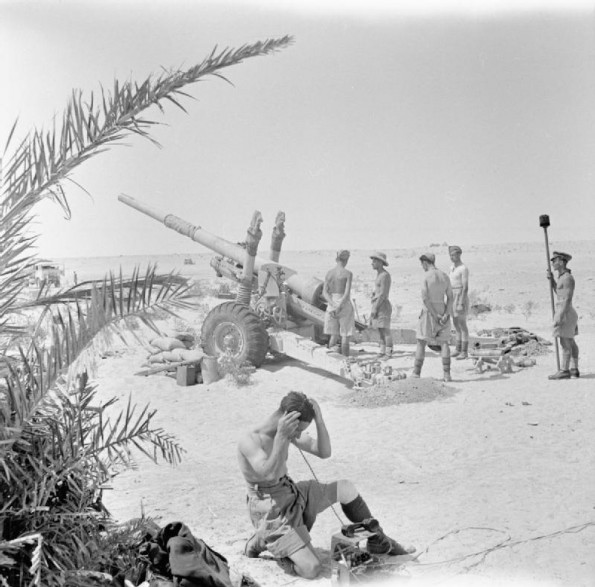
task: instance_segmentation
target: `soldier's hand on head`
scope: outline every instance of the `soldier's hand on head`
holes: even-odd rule
[[[300,413],[296,411],[292,411],[284,414],[279,420],[277,430],[278,434],[289,440],[295,438],[298,429]]]
[[[321,408],[320,407],[316,400],[314,400],[314,399],[310,397],[308,398],[311,403],[314,410],[315,418],[316,419],[320,419],[322,416]]]

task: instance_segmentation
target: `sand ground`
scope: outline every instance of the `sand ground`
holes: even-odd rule
[[[174,435],[187,451],[180,467],[158,466],[139,458],[137,469],[118,474],[104,500],[118,521],[140,516],[141,510],[161,524],[181,520],[209,544],[226,556],[234,569],[249,574],[262,585],[330,585],[329,540],[344,518],[339,508],[321,513],[311,537],[325,564],[320,578],[309,582],[288,575],[270,559],[245,559],[241,550],[252,529],[246,512],[244,487],[235,456],[238,435],[269,415],[288,390],[299,389],[319,400],[332,439],[333,456],[325,461],[307,458],[319,480],[352,479],[387,532],[400,540],[417,546],[420,555],[416,562],[387,568],[377,577],[391,584],[432,585],[516,585],[595,586],[595,387],[595,322],[588,308],[594,308],[589,276],[584,274],[579,298],[581,379],[557,382],[547,380],[556,363],[552,353],[536,357],[537,365],[505,374],[494,371],[477,374],[470,361],[453,361],[453,381],[446,393],[431,401],[407,401],[375,408],[350,401],[354,392],[345,381],[292,359],[271,359],[252,376],[249,386],[239,386],[225,379],[209,385],[178,386],[175,380],[166,376],[134,377],[147,355],[141,347],[126,349],[101,362],[97,377],[100,402],[114,396],[157,409],[155,423]],[[530,283],[520,285],[531,295],[541,292],[540,309],[528,316],[502,309],[471,323],[472,331],[491,326],[522,326],[548,337],[547,291],[543,287],[543,270]],[[419,274],[403,272],[396,281],[411,284],[411,298],[404,296],[397,327],[413,326]],[[312,478],[311,470],[298,451],[291,452],[289,472],[296,479]],[[429,351],[422,376],[431,380],[440,376],[440,357]],[[492,294],[511,279],[503,266],[486,282]],[[394,366],[411,365],[413,346],[400,346]]]

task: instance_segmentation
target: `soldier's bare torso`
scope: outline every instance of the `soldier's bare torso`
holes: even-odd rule
[[[378,273],[378,274],[375,280],[374,288],[374,292],[372,297],[372,301],[378,299],[383,293],[386,298],[390,290],[391,284],[391,276],[387,271],[383,270]]]
[[[348,281],[352,274],[350,271],[343,267],[335,267],[326,274],[325,281],[327,285],[328,292],[331,294],[343,294],[345,293]]]
[[[246,481],[253,484],[264,483],[270,484],[274,483],[287,474],[287,450],[283,459],[280,459],[278,465],[270,474],[265,477],[260,476],[253,468],[248,460],[243,453],[244,449],[250,452],[257,450],[262,450],[268,459],[273,448],[274,437],[272,437],[258,429],[244,435],[240,440],[237,453],[240,469]]]
[[[443,271],[433,268],[424,273],[424,284],[427,294],[427,300],[438,310],[443,311],[446,305],[445,300],[446,300],[445,295],[450,286],[450,281],[448,276]]]

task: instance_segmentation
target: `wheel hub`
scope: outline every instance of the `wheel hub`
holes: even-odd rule
[[[233,356],[237,356],[241,354],[244,349],[246,343],[242,332],[238,326],[232,322],[222,322],[216,326],[213,333],[213,339],[216,349],[219,354],[230,354]]]

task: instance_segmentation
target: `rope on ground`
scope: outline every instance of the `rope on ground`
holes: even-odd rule
[[[481,556],[479,560],[464,568],[468,570],[481,564],[489,554],[504,548],[508,548],[535,541],[552,538],[566,534],[578,533],[592,526],[595,526],[595,521],[590,521],[583,524],[573,526],[560,530],[554,532],[520,540],[512,541],[510,536],[490,548],[457,557],[440,561],[424,563],[420,562],[419,566],[435,566],[457,562],[461,562],[474,557]],[[432,542],[428,547],[412,559],[416,561],[430,550],[430,548],[451,535],[455,535],[470,530],[490,531],[504,533],[504,531],[492,528],[480,527],[470,527],[451,531]]]

